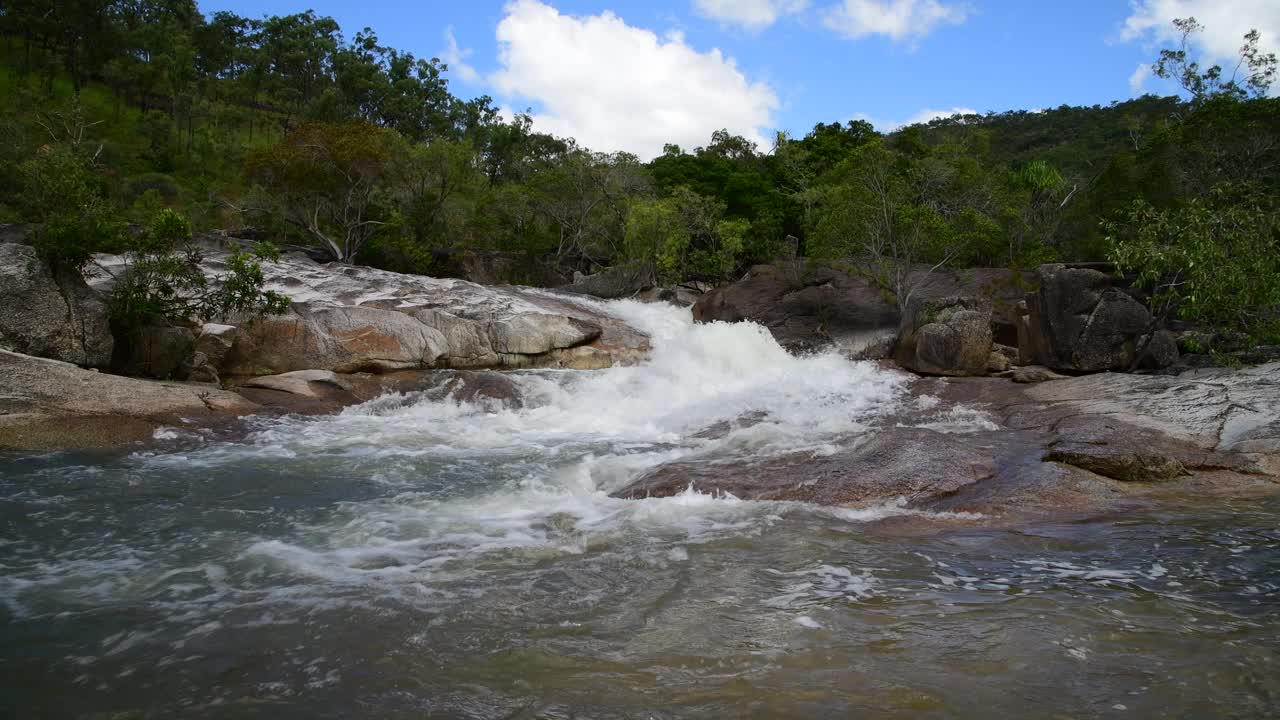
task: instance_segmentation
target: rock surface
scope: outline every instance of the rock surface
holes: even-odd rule
[[[437,367],[467,368],[596,367],[635,363],[648,354],[647,336],[569,296],[519,287],[488,287],[461,280],[407,275],[362,267],[318,263],[301,253],[287,253],[277,262],[263,264],[266,288],[282,292],[294,302],[286,315],[241,322],[230,347],[216,354],[200,348],[223,379],[317,369],[346,373],[366,371],[384,373],[407,369]],[[225,269],[226,251],[211,241],[206,252],[205,271],[215,279]],[[111,256],[99,256],[99,265],[117,271],[123,261]],[[100,288],[108,288],[113,281],[109,272],[95,281]]]
[[[151,381],[117,376],[84,369],[68,363],[0,350],[0,449],[57,449],[112,446],[150,438],[158,426],[190,423],[209,424],[258,411],[260,406],[235,393],[182,383]]]
[[[832,454],[801,453],[765,459],[665,464],[617,492],[622,497],[669,496],[693,486],[701,492],[728,493],[743,499],[794,500],[861,507],[897,502],[918,510],[977,513],[994,521],[1110,511],[1155,493],[1280,493],[1280,363],[1241,371],[1203,371],[1176,376],[1098,375],[1061,379],[1027,387],[996,378],[942,378],[917,380],[911,391],[915,399],[868,433],[847,437]]]
[[[113,342],[102,297],[78,278],[62,277],[56,279],[47,266],[39,260],[34,247],[16,242],[0,242],[0,347],[22,353],[64,361],[87,367],[108,367],[112,361]]]
[[[871,282],[855,274],[826,265],[792,261],[754,267],[743,280],[714,289],[701,297],[693,307],[694,317],[701,322],[750,320],[767,327],[782,346],[795,351],[832,345],[848,351],[867,345],[868,338],[899,329],[901,314],[895,302]],[[1015,305],[1024,297],[1028,276],[1000,269],[928,272],[924,267],[912,273],[918,285],[912,298],[931,299],[962,295],[989,300],[997,340],[1009,344],[1017,343]]]
[[[1091,267],[1076,267],[1060,264],[1041,265],[1036,274],[1038,289],[1027,296],[1025,324],[1019,334],[1020,353],[1028,363],[1037,363],[1054,369],[1093,372],[1105,370],[1127,370],[1139,367],[1160,368],[1170,366],[1177,361],[1176,341],[1166,332],[1153,333],[1153,318],[1147,308],[1124,289],[1116,286],[1113,276]]]
[[[903,321],[897,346],[898,360],[903,366],[916,372],[933,375],[962,376],[985,375],[992,358],[991,303],[985,299],[968,297],[914,298]]]

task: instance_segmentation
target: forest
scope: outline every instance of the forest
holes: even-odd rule
[[[618,266],[658,283],[731,281],[756,264],[787,258],[839,263],[877,277],[899,266],[1032,268],[1045,262],[1105,262],[1137,279],[1167,311],[1260,338],[1275,338],[1280,290],[1280,100],[1269,95],[1277,59],[1260,51],[1256,32],[1244,37],[1236,68],[1200,67],[1184,45],[1153,58],[1155,74],[1184,88],[1180,97],[1147,96],[1108,105],[956,116],[883,134],[864,121],[820,123],[802,136],[779,132],[769,148],[722,130],[694,149],[670,145],[651,162],[623,152],[599,152],[538,131],[527,113],[505,118],[489,96],[466,100],[452,94],[446,64],[382,45],[372,28],[353,33],[312,12],[254,19],[225,12],[203,13],[192,0],[12,0],[0,6],[0,222],[39,224],[39,247],[53,265],[88,273],[93,252],[132,252],[153,275],[130,314],[192,313],[163,302],[182,283],[180,244],[194,230],[245,230],[277,247],[306,246],[335,260],[433,276],[459,273],[460,258],[496,254],[513,259],[507,281],[549,285]],[[242,257],[246,292],[212,298],[214,305],[271,307],[282,299],[252,294],[254,262],[275,252],[265,244]],[[1202,29],[1190,17],[1177,23],[1185,40]]]

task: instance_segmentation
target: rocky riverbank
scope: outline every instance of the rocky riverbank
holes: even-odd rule
[[[1098,268],[1048,265],[1031,274],[988,270],[923,275],[905,314],[863,278],[828,267],[798,268],[781,265],[759,267],[743,280],[688,299],[701,322],[751,320],[766,326],[780,344],[805,353],[825,348],[915,371],[893,412],[815,452],[658,465],[613,492],[620,497],[670,496],[690,489],[742,498],[864,507],[892,501],[922,510],[977,514],[993,519],[1108,512],[1152,494],[1275,492],[1280,484],[1280,362],[1247,369],[1183,369],[1171,332],[1156,327],[1140,301]],[[595,369],[639,363],[650,352],[650,337],[588,301],[543,290],[403,275],[361,267],[320,264],[298,252],[264,265],[267,286],[293,299],[286,315],[197,327],[159,327],[114,344],[103,315],[103,296],[123,269],[120,258],[99,256],[99,271],[87,285],[52,276],[22,243],[0,243],[0,302],[0,448],[14,450],[105,448],[152,440],[159,428],[235,427],[246,416],[329,413],[391,393],[510,409],[523,407],[522,387],[502,370]],[[205,269],[215,279],[225,267],[226,252],[218,238],[207,236]],[[729,433],[770,418],[749,414],[702,432]],[[1136,368],[1161,369],[1165,374],[1106,372]]]

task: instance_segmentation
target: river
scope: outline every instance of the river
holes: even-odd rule
[[[804,450],[824,454],[910,400],[908,376],[831,355],[792,357],[755,325],[693,325],[686,310],[622,301],[605,307],[653,337],[653,359],[637,368],[517,373],[521,406],[391,395],[330,417],[257,419],[246,436],[168,427],[150,444],[113,452],[0,456],[0,717],[387,718],[883,717],[887,718],[1274,717],[1280,710],[1280,503],[1189,498],[1149,511],[999,530],[976,515],[925,516],[897,501],[859,510],[712,497],[692,487],[677,497],[626,501],[609,497],[639,474],[669,461],[716,463]],[[958,432],[990,422],[977,410],[933,417],[931,426]],[[915,519],[930,521],[926,532],[885,521]]]

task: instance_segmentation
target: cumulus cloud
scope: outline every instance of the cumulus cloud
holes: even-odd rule
[[[693,0],[694,9],[699,14],[727,25],[739,26],[748,30],[756,31],[769,27],[785,15],[802,12],[808,5],[808,0]]]
[[[766,128],[771,127],[779,99],[764,82],[752,82],[720,50],[699,51],[688,45],[680,33],[670,33],[663,37],[645,29],[631,26],[612,12],[582,17],[565,15],[538,0],[516,0],[509,3],[497,28],[500,69],[489,78],[496,91],[508,102],[533,101],[538,106],[532,120],[539,130],[573,138],[589,148],[604,151],[626,150],[648,159],[660,154],[664,143],[672,142],[687,146],[706,144],[712,132],[723,127],[765,146]]]
[[[1143,63],[1137,66],[1129,78],[1129,85],[1132,96],[1142,95],[1145,91],[1145,84],[1148,78],[1152,76],[1152,72],[1151,65]]]
[[[854,119],[863,120],[870,123],[880,132],[889,133],[911,125],[927,123],[935,119],[951,117],[955,115],[969,115],[978,114],[976,110],[968,107],[955,107],[946,110],[924,109],[901,121],[891,121],[874,118],[864,113],[855,114]]]
[[[916,40],[929,34],[940,25],[964,23],[969,12],[963,5],[942,3],[937,0],[844,0],[839,4],[828,8],[822,20],[826,26],[847,38],[856,39],[872,35],[885,35],[896,41]]]
[[[1177,18],[1194,17],[1206,29],[1195,37],[1196,51],[1201,54],[1202,64],[1220,63],[1229,72],[1233,69],[1244,34],[1255,28],[1261,33],[1260,48],[1265,52],[1280,52],[1280,3],[1275,0],[1234,0],[1227,2],[1220,0],[1138,0],[1132,3],[1132,11],[1122,25],[1121,38],[1126,41],[1140,41],[1152,47],[1161,46],[1172,47],[1181,38],[1171,22]]]
[[[441,52],[440,58],[448,67],[449,71],[456,73],[461,80],[470,84],[476,83],[480,78],[479,73],[466,60],[472,53],[472,49],[461,49],[458,44],[451,25],[445,29],[446,48]]]

